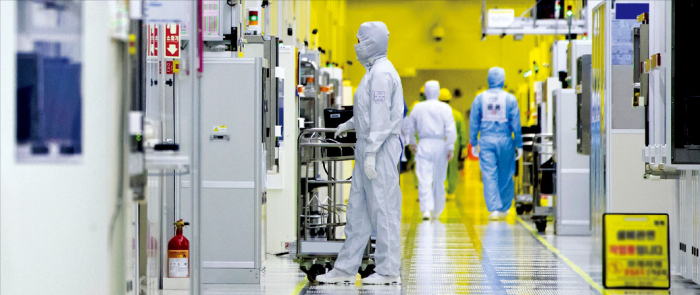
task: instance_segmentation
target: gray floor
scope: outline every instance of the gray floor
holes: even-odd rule
[[[446,222],[417,222],[404,227],[402,254],[403,259],[402,270],[403,286],[318,285],[306,283],[305,276],[289,256],[269,256],[261,285],[205,285],[203,294],[400,294],[552,294],[600,294],[564,261],[536,239],[529,230],[517,223],[505,222],[495,222],[469,225],[462,222],[451,222]],[[555,236],[550,233],[541,236],[551,245],[599,284],[601,280],[600,265],[592,254],[591,237],[571,237]],[[670,294],[700,294],[699,287],[675,277]],[[605,294],[669,294],[668,291],[609,291]],[[165,291],[162,294],[188,294],[187,292]]]
[[[477,174],[467,174],[464,182],[458,186],[457,197],[447,202],[446,210],[439,219],[431,222],[422,220],[418,205],[416,192],[411,178],[403,179],[402,230],[402,286],[396,286],[328,285],[310,284],[289,255],[281,257],[268,256],[266,268],[259,285],[205,285],[203,294],[512,294],[537,295],[602,294],[595,286],[601,285],[601,264],[592,253],[594,243],[590,237],[568,237],[556,236],[549,232],[542,235],[542,241],[518,221],[513,211],[506,221],[489,222]],[[670,294],[700,294],[699,286],[674,278]],[[668,291],[657,292],[643,291],[616,291],[606,290],[604,294],[669,294]],[[186,295],[187,291],[164,291],[163,294],[176,295]]]
[[[545,247],[540,244],[523,226],[506,222],[496,222],[468,226],[463,223],[444,223],[440,221],[422,222],[405,227],[403,234],[402,265],[403,286],[381,286],[373,287],[350,285],[325,285],[305,284],[298,294],[534,294],[597,294],[590,285]],[[260,285],[207,285],[204,289],[204,294],[293,294],[295,289],[304,278],[304,274],[298,270],[298,266],[288,257],[280,257],[270,256]],[[164,294],[179,294],[172,292],[164,292]]]
[[[596,242],[589,236],[560,236],[549,233],[542,235],[545,240],[559,251],[563,256],[567,258],[590,277],[597,284],[602,285],[602,269],[600,255],[594,251],[594,246]],[[700,287],[688,280],[686,280],[679,276],[672,276],[671,289],[667,291],[634,291],[626,290],[622,291],[612,290],[606,290],[606,294],[700,294]]]

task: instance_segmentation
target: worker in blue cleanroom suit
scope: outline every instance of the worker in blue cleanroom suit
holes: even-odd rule
[[[482,174],[484,196],[488,210],[492,213],[488,219],[495,220],[505,218],[512,204],[514,193],[514,186],[513,177],[515,170],[515,161],[521,157],[523,152],[522,147],[520,112],[516,98],[502,89],[505,81],[505,71],[501,68],[495,67],[488,70],[488,79],[489,89],[478,95],[472,104],[470,118],[470,142],[472,146],[472,154],[478,155]]]
[[[454,157],[454,145],[457,138],[455,122],[451,107],[447,104],[438,100],[440,93],[440,87],[438,81],[428,81],[425,85],[425,93],[427,100],[419,103],[415,106],[404,124],[404,129],[411,137],[411,148],[416,154],[416,174],[419,181],[419,192],[420,208],[423,213],[424,220],[437,219],[445,208],[446,194],[444,183],[447,175],[448,162]],[[416,143],[416,132],[420,142]]]
[[[361,25],[357,34],[358,42],[355,46],[357,58],[367,70],[354,95],[354,117],[337,127],[336,137],[344,135],[348,130],[355,129],[357,140],[355,148],[355,162],[347,210],[346,240],[339,253],[333,269],[328,274],[316,276],[319,283],[354,283],[371,233],[376,230],[375,273],[361,280],[363,284],[400,284],[401,196],[399,181],[398,165],[403,147],[399,138],[403,121],[404,103],[401,80],[393,65],[387,58],[389,33],[385,24],[381,22],[368,22]]]

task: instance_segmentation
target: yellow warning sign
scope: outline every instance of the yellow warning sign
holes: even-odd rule
[[[609,213],[603,215],[603,284],[605,288],[644,289],[670,289],[670,258],[669,253],[668,214],[621,214]]]
[[[219,126],[214,126],[213,129],[214,132],[223,132],[227,131],[227,126],[223,125],[217,125]]]

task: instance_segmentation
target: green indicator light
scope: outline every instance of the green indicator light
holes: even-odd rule
[[[250,21],[257,21],[258,19],[257,15],[251,15],[250,17]]]
[[[573,14],[574,13],[570,10],[568,11],[567,12],[567,16],[571,17]]]
[[[136,140],[140,142],[142,138],[141,134],[139,134],[136,136]]]

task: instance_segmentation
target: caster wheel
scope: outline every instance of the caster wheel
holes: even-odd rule
[[[373,274],[374,272],[375,265],[373,264],[369,264],[371,265],[367,265],[364,270],[360,269],[359,272],[359,273],[361,276],[361,278],[365,278]]]
[[[539,220],[535,221],[535,224],[538,232],[542,233],[545,232],[547,224],[546,219],[542,220]]]
[[[519,205],[515,207],[517,215],[523,215],[525,211],[524,207],[521,205]]]
[[[533,209],[533,205],[531,204],[525,204],[524,206],[523,204],[524,211],[527,212],[531,212]]]
[[[310,269],[306,270],[306,267],[301,266],[301,270],[307,274],[307,278],[309,282],[316,283],[316,279],[317,275],[324,274],[326,273],[326,270],[324,266],[319,264],[315,264],[310,267]]]

